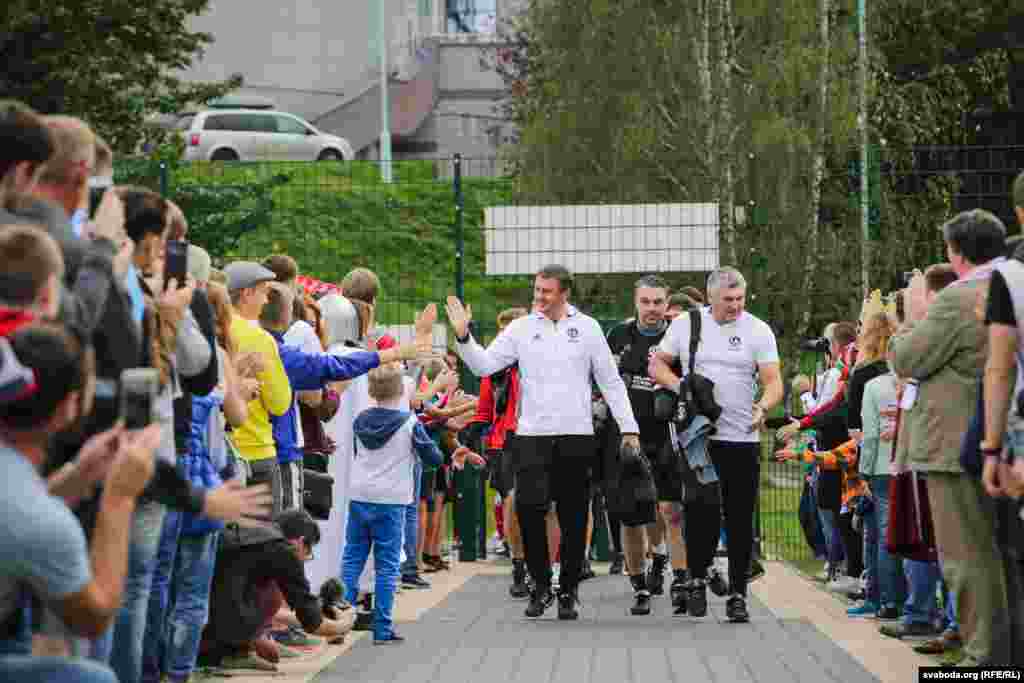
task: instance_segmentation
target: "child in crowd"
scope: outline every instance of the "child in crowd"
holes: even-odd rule
[[[353,604],[357,598],[358,582],[372,547],[376,571],[375,599],[373,627],[375,645],[402,643],[403,639],[393,629],[391,612],[400,571],[400,558],[406,506],[413,502],[417,458],[430,465],[437,466],[444,459],[439,449],[413,414],[401,408],[404,387],[400,368],[388,365],[369,372],[369,396],[377,405],[362,412],[354,421],[355,451],[351,467],[349,512],[342,571],[347,600]],[[454,467],[461,468],[468,457],[473,464],[484,465],[484,459],[465,448],[460,448],[453,456]]]

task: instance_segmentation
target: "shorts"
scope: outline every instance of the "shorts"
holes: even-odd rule
[[[503,499],[513,491],[515,482],[517,453],[514,433],[508,433],[505,439],[504,448],[500,450],[492,450],[487,452],[488,467],[491,485]]]
[[[578,472],[579,480],[573,484],[581,482],[588,492],[596,458],[594,437],[589,435],[562,435],[550,437],[517,437],[515,471],[517,504],[549,508],[554,498],[554,487],[561,483],[552,480],[552,472],[557,469],[565,468],[571,460],[574,477]]]
[[[681,455],[677,455],[668,438],[659,446],[652,444],[645,444],[645,452],[652,453],[648,457],[657,493],[658,502],[682,502],[683,494],[683,484],[681,463],[679,461]],[[648,445],[652,450],[647,450]]]
[[[421,476],[419,490],[419,499],[427,504],[427,510],[433,510],[433,500],[434,486],[435,470],[424,467]]]

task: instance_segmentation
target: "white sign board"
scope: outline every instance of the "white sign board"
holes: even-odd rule
[[[486,274],[491,275],[509,275],[532,274],[547,264],[561,264],[574,273],[706,272],[719,266],[719,212],[717,203],[544,206],[511,206],[485,208]]]

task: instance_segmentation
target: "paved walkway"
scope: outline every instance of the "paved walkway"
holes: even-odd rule
[[[916,680],[916,667],[931,663],[902,644],[879,636],[875,622],[848,623],[841,604],[781,564],[770,564],[768,576],[757,584],[750,602],[751,624],[731,625],[724,618],[724,601],[711,595],[710,614],[702,619],[672,617],[666,597],[656,600],[654,613],[647,618],[628,615],[631,598],[624,578],[603,576],[583,584],[581,618],[576,622],[558,622],[554,606],[542,620],[530,621],[521,616],[526,604],[507,599],[508,567],[487,563],[460,566],[461,571],[475,574],[433,608],[423,611],[417,621],[400,624],[400,633],[408,639],[404,646],[378,647],[362,638],[314,679],[320,683],[404,683],[459,683],[489,679],[525,683],[645,683],[709,681],[782,683],[791,681],[851,683]]]

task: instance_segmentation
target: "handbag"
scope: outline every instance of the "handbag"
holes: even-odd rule
[[[695,358],[701,336],[701,310],[691,310],[689,313],[691,324],[689,351],[688,373],[681,381],[678,394],[668,389],[662,388],[654,393],[654,417],[662,421],[673,421],[683,429],[687,427],[694,416],[698,414],[704,415],[714,424],[720,416],[722,410],[715,399],[713,391],[714,382],[706,377],[695,372]]]
[[[887,551],[914,561],[932,562],[938,559],[934,531],[925,478],[918,473],[911,470],[897,473],[890,479],[889,490],[890,501],[888,534],[885,540]],[[896,421],[896,437],[893,442],[893,454],[897,451],[902,411],[898,411]]]
[[[328,474],[305,468],[304,473],[303,502],[306,510],[314,519],[325,521],[329,519],[331,510],[333,506],[333,492],[334,478]]]

